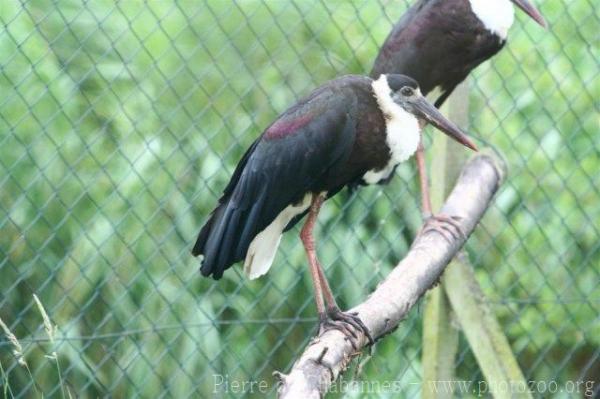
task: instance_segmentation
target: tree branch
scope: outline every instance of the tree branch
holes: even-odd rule
[[[394,331],[399,323],[427,290],[436,284],[445,268],[467,240],[464,236],[451,241],[434,231],[418,235],[406,256],[366,300],[349,311],[357,313],[376,340]],[[279,398],[320,398],[347,367],[356,351],[342,333],[337,330],[328,330],[311,341],[300,358],[295,363],[289,375],[275,373],[280,380]],[[468,238],[483,215],[503,178],[502,163],[495,157],[488,154],[479,154],[467,163],[453,190],[442,208],[441,213],[460,217],[459,224]],[[367,344],[366,338],[362,334],[359,339],[359,351]]]

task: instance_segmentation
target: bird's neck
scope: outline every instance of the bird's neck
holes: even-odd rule
[[[392,91],[388,83],[387,76],[383,73],[380,77],[372,82],[372,88],[374,96],[377,102],[379,108],[386,118],[387,119],[393,118],[395,115],[399,115],[406,112],[397,104],[396,104],[392,98]]]
[[[372,83],[372,89],[380,111],[382,112],[386,125],[386,141],[390,150],[391,164],[396,164],[404,161],[414,154],[417,148],[420,137],[420,126],[417,118],[412,114],[405,110],[392,99],[391,94],[391,90],[387,81],[386,75],[382,75]]]
[[[469,0],[471,9],[476,16],[482,23],[486,29],[499,36],[502,40],[506,39],[508,32],[514,21],[514,9],[510,0]]]

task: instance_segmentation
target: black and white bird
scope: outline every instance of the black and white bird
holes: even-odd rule
[[[200,232],[192,252],[194,256],[202,255],[201,274],[219,279],[227,269],[237,262],[244,260],[243,270],[252,280],[266,273],[272,266],[282,234],[293,226],[308,213],[308,217],[301,231],[301,238],[308,256],[316,303],[322,326],[345,329],[347,324],[363,329],[368,338],[370,334],[358,317],[340,311],[317,258],[312,230],[319,210],[323,202],[347,186],[387,182],[397,164],[406,160],[416,151],[420,136],[420,119],[425,120],[463,145],[475,150],[475,146],[461,130],[442,116],[440,112],[423,97],[415,80],[402,75],[384,74],[375,80],[362,76],[345,76],[326,83],[283,113],[253,143],[239,162],[217,206]]]
[[[542,26],[546,26],[544,19],[536,8],[527,0],[418,0],[407,11],[395,25],[380,50],[373,67],[370,76],[376,78],[382,74],[394,73],[408,75],[419,83],[422,93],[426,95],[435,90],[440,93],[435,101],[435,106],[439,108],[459,83],[463,81],[473,69],[500,51],[506,43],[508,32],[514,21],[514,12],[513,3],[521,9]],[[422,143],[415,155],[420,176],[424,214],[431,215],[431,207],[429,196]]]

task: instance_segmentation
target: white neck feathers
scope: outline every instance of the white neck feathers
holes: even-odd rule
[[[406,112],[399,105],[395,103],[391,97],[392,92],[387,80],[387,76],[383,73],[378,79],[373,81],[372,86],[374,94],[380,109],[386,116],[391,118],[394,114]]]
[[[382,75],[372,83],[372,88],[379,107],[385,117],[386,125],[386,139],[391,155],[390,163],[395,165],[408,159],[416,150],[420,137],[420,127],[417,118],[412,114],[406,111],[392,99],[391,92],[386,75]]]
[[[510,0],[469,0],[470,5],[473,12],[484,25],[486,29],[498,35],[501,39],[505,40],[507,36],[508,32],[514,21],[514,9]]]

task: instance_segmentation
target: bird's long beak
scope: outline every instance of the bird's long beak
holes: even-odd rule
[[[425,120],[456,141],[473,150],[476,151],[478,150],[476,146],[464,132],[457,126],[442,115],[437,108],[427,101],[424,96],[420,96],[411,102],[415,115],[420,118]]]
[[[545,20],[541,14],[533,4],[528,0],[512,0],[516,5],[533,19],[540,25],[545,28],[547,28],[547,24]]]

